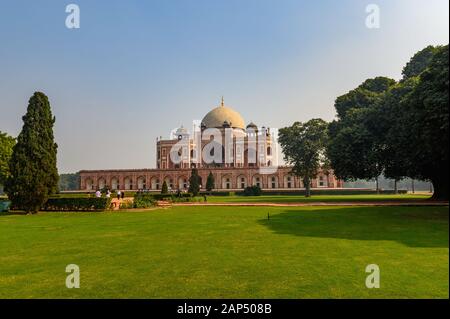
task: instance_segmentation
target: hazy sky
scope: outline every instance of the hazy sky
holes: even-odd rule
[[[45,92],[49,97],[56,120],[55,134],[58,145],[58,165],[60,172],[74,172],[81,169],[146,168],[155,167],[155,140],[158,135],[168,136],[172,129],[183,124],[188,127],[194,119],[199,120],[225,96],[225,103],[241,113],[245,121],[272,127],[281,127],[316,117],[334,119],[333,103],[336,97],[351,90],[367,78],[383,75],[398,79],[403,66],[415,52],[428,45],[447,44],[449,40],[449,0],[392,0],[380,1],[344,0],[312,1],[290,0],[162,0],[121,1],[0,0],[0,130],[15,136],[20,132],[29,97],[37,90]],[[65,6],[70,3],[78,4],[81,10],[81,29],[71,29],[65,27]],[[371,3],[378,4],[381,10],[381,29],[367,29],[365,7]]]

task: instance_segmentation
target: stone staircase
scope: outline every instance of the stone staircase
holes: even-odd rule
[[[157,201],[157,206],[161,207],[165,207],[172,206],[172,203],[168,202],[169,201],[159,200],[161,201]]]

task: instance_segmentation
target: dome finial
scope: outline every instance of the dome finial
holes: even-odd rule
[[[221,105],[223,108],[224,104],[224,98],[222,95],[221,101]]]

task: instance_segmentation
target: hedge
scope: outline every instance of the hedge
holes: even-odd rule
[[[378,193],[376,190],[350,189],[332,189],[334,190],[326,189],[315,189],[311,190],[311,195],[369,195],[374,194],[372,195],[378,194],[391,195],[395,194],[395,190],[380,190]],[[261,194],[264,195],[298,195],[305,196],[305,190],[294,190],[290,191],[286,190],[273,190],[275,191],[267,190],[263,190]],[[396,194],[407,194],[408,190],[398,190]],[[236,192],[236,195],[243,196],[247,196],[244,190],[240,192]]]
[[[155,205],[155,200],[154,195],[146,193],[137,193],[134,195],[133,208],[147,208],[151,207]]]
[[[211,196],[234,196],[235,194],[235,192],[225,191],[213,191],[209,192],[207,191],[203,191],[199,193],[202,196],[206,195]]]
[[[198,197],[191,196],[193,197],[174,197],[170,200],[175,203],[182,202],[204,202],[206,198],[197,196]]]
[[[41,209],[43,211],[103,211],[109,209],[111,204],[111,198],[50,198],[44,205]]]
[[[193,194],[189,193],[169,194],[171,193],[167,194],[149,194],[149,196],[152,196],[154,200],[172,200],[175,198],[188,198],[193,196],[191,195]]]
[[[260,187],[258,186],[247,186],[242,193],[243,196],[260,196],[262,193],[262,191]]]

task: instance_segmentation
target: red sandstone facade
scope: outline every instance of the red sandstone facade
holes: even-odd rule
[[[81,181],[80,190],[94,190],[106,187],[113,189],[132,190],[147,189],[152,191],[156,191],[160,190],[164,180],[170,188],[174,190],[178,189],[183,190],[188,189],[188,183],[191,172],[191,168],[183,169],[154,169],[108,170],[80,171]],[[276,173],[270,174],[261,174],[259,168],[249,167],[241,168],[198,168],[199,175],[202,179],[203,190],[208,176],[211,171],[215,179],[215,190],[241,190],[247,186],[253,185],[257,185],[264,189],[279,190],[300,189],[304,188],[303,182],[298,177],[294,176],[290,173],[290,167],[279,167]],[[323,173],[319,173],[318,177],[312,180],[312,188],[342,188],[343,184],[331,174],[327,175]]]
[[[164,181],[171,190],[185,190],[189,187],[188,183],[192,168],[196,168],[202,180],[200,185],[205,188],[207,177],[211,172],[214,176],[215,184],[215,190],[241,190],[248,186],[258,186],[262,189],[283,190],[304,188],[302,180],[292,175],[290,167],[278,166],[278,155],[276,139],[269,128],[258,128],[255,124],[251,123],[246,126],[240,114],[225,106],[222,99],[222,104],[207,114],[203,119],[200,127],[193,132],[192,136],[183,128],[178,129],[172,138],[166,139],[157,139],[156,148],[156,169],[104,170],[80,171],[81,182],[80,189],[90,191],[106,188],[114,190],[146,190],[159,191]],[[318,176],[312,180],[312,188],[339,188],[343,187],[343,182],[336,179],[332,173],[319,172]]]

